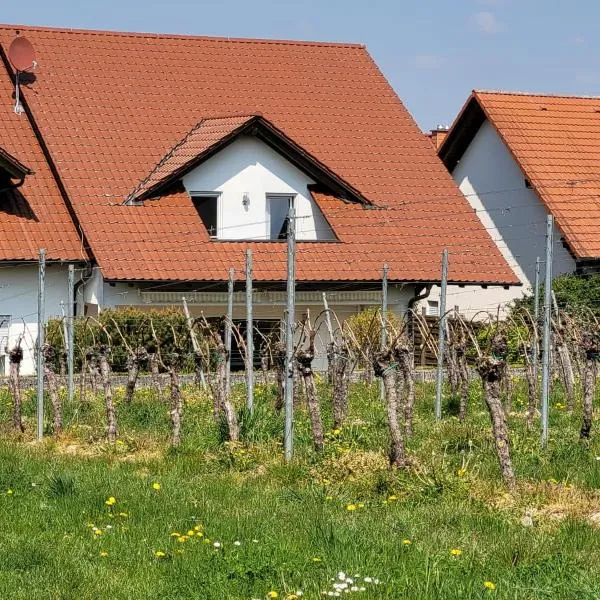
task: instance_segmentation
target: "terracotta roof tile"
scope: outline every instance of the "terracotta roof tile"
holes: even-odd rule
[[[80,240],[59,190],[26,115],[14,114],[12,95],[14,89],[5,72],[0,72],[0,144],[5,154],[14,158],[25,169],[31,173],[26,176],[22,186],[11,191],[0,192],[0,260],[37,260],[40,248],[46,248],[48,260],[83,260],[87,257],[82,251]]]
[[[132,200],[140,196],[184,167],[224,138],[230,135],[240,127],[249,122],[255,115],[237,116],[203,119],[190,130],[159,162],[150,173],[136,188],[128,197]]]
[[[521,167],[524,173],[554,216],[559,227],[571,249],[580,258],[600,258],[600,98],[589,97],[557,96],[477,91],[473,94]]]
[[[262,41],[63,30],[18,27],[34,44],[39,63],[34,84],[23,92],[42,133],[95,256],[107,279],[152,280],[224,280],[229,266],[242,269],[243,251],[248,245],[256,250],[255,273],[260,280],[285,279],[285,243],[210,242],[187,194],[175,193],[144,206],[120,206],[121,202],[198,120],[230,114],[261,114],[295,142],[375,204],[388,208],[385,219],[363,207],[332,200],[323,208],[341,243],[299,243],[298,272],[299,280],[379,280],[383,261],[390,263],[392,280],[439,280],[441,251],[448,245],[452,253],[451,277],[457,281],[517,283],[516,279],[421,132],[363,47],[353,45]],[[0,27],[0,44],[5,50],[15,34],[15,26]]]

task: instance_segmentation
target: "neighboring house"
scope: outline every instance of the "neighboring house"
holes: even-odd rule
[[[599,265],[600,249],[600,98],[555,96],[514,93],[473,91],[438,150],[439,155],[475,212],[522,284],[521,288],[488,287],[484,290],[470,286],[449,288],[448,308],[456,306],[469,316],[481,310],[502,313],[510,301],[532,291],[535,281],[536,259],[541,259],[541,282],[544,278],[546,222],[547,215],[552,214],[555,218],[553,275],[594,270]]]
[[[34,178],[45,177],[47,190],[22,188],[34,212],[45,210],[48,196],[60,203],[61,229],[52,217],[45,234],[29,241],[27,255],[3,254],[4,261],[28,259],[27,279],[13,289],[0,291],[0,313],[20,322],[20,313],[35,313],[37,247],[60,242],[65,251],[51,256],[74,262],[90,258],[77,273],[77,313],[95,315],[104,307],[179,305],[184,294],[193,313],[210,317],[224,314],[228,269],[236,270],[235,319],[244,318],[244,256],[248,247],[254,252],[255,318],[263,323],[279,323],[285,306],[287,209],[293,202],[297,216],[297,317],[309,309],[315,318],[322,310],[322,292],[327,291],[330,304],[341,320],[363,308],[379,304],[383,264],[389,264],[389,308],[401,315],[440,278],[441,249],[448,247],[453,255],[450,279],[457,284],[517,284],[517,280],[427,141],[362,45],[231,39],[18,27],[36,48],[38,68],[21,91],[25,114],[12,113],[11,94],[14,75],[5,54],[18,28],[0,26],[0,45],[3,53],[1,126],[7,128],[6,147],[37,172]],[[57,280],[48,316],[58,314],[56,301],[66,297],[66,286]],[[29,285],[32,308],[11,303],[9,294],[25,294]],[[18,272],[8,261],[2,272],[14,278]],[[10,218],[0,206],[0,228]]]

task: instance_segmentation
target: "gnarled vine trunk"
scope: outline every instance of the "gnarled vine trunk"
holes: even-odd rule
[[[215,380],[213,386],[213,398],[214,404],[213,409],[215,418],[218,422],[224,413],[227,425],[229,441],[239,441],[239,428],[235,411],[227,390],[227,350],[219,332],[213,330],[212,334],[215,346],[213,350],[213,355],[215,363]]]
[[[533,347],[528,352],[528,348],[524,347],[524,352],[526,356],[526,371],[525,371],[528,388],[528,403],[526,423],[528,429],[532,428],[538,403],[538,377],[535,371],[533,361],[533,352],[537,352],[537,348]]]
[[[155,390],[157,394],[158,399],[161,400],[163,399],[163,395],[162,384],[160,375],[159,356],[155,353],[148,353],[148,363],[150,371],[151,377],[152,386]]]
[[[307,403],[311,424],[314,447],[317,452],[323,451],[324,442],[324,435],[313,370],[311,365],[314,358],[314,338],[313,338],[308,349],[304,350],[299,350],[296,355],[296,362],[298,370],[304,381]]]
[[[282,342],[277,342],[274,347],[274,364],[276,372],[277,390],[275,405],[275,409],[279,412],[283,409],[285,398],[284,386],[286,377],[286,345]]]
[[[564,330],[560,328],[556,337],[555,347],[559,369],[559,373],[565,390],[566,401],[569,412],[572,412],[575,400],[575,381],[572,362],[568,348],[564,339]]]
[[[396,343],[393,349],[393,354],[398,366],[402,381],[403,411],[405,433],[407,438],[412,436],[413,430],[415,395],[414,366],[413,368],[413,347],[412,343],[407,336],[402,336]]]
[[[330,375],[332,388],[333,422],[334,429],[341,428],[347,416],[348,408],[348,403],[349,381],[351,372],[350,357],[349,353],[340,345],[333,341],[329,346],[328,354]]]
[[[128,405],[132,402],[139,373],[141,361],[147,359],[147,353],[145,349],[141,347],[135,349],[132,353],[130,353],[127,359],[127,381],[124,400]]]
[[[482,380],[484,396],[491,420],[495,447],[501,470],[503,480],[509,489],[515,489],[516,482],[510,454],[509,439],[509,433],[500,397],[500,383],[506,366],[504,361],[489,356],[478,359],[477,370]]]
[[[22,406],[20,382],[20,366],[23,359],[23,351],[19,342],[13,348],[7,351],[9,358],[9,376],[8,383],[12,398],[13,418],[13,427],[22,434],[25,430],[22,417]]]
[[[398,399],[396,381],[396,368],[393,362],[392,354],[389,349],[385,349],[375,354],[373,364],[373,369],[376,376],[381,378],[383,382],[386,404],[387,416],[391,442],[390,447],[389,459],[391,465],[401,468],[406,468],[406,460],[404,438],[404,426],[401,426],[399,416],[404,414],[404,409],[399,403]]]
[[[98,359],[100,375],[104,391],[106,416],[107,420],[107,434],[109,443],[114,444],[117,438],[117,423],[113,400],[113,393],[111,379],[111,368],[108,359],[110,351],[109,347],[104,345],[99,348],[98,355]]]

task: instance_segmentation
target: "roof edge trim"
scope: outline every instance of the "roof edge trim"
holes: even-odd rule
[[[2,148],[0,148],[0,168],[8,172],[13,178],[24,179],[26,176],[35,173],[29,168],[12,155]]]

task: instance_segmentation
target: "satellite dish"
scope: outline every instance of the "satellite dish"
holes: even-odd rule
[[[35,51],[33,46],[27,38],[23,37],[16,37],[10,45],[8,52],[8,58],[15,69],[20,72],[23,72],[34,69],[36,65],[35,60]]]

